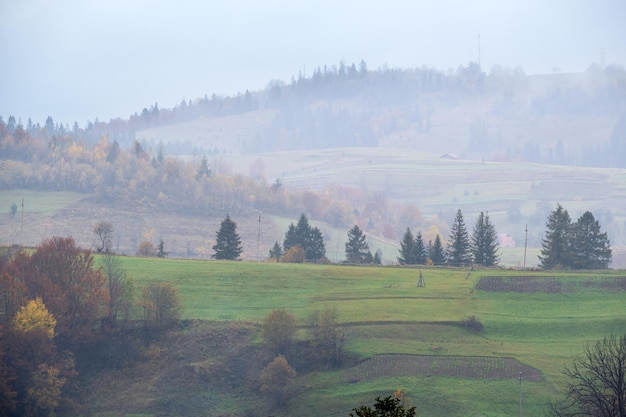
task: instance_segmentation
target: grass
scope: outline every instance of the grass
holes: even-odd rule
[[[523,381],[524,414],[544,414],[548,400],[559,394],[563,383],[561,368],[572,356],[580,353],[584,343],[597,340],[609,333],[626,334],[626,319],[622,316],[626,292],[608,292],[578,284],[574,292],[562,294],[528,293],[501,293],[475,290],[475,286],[481,276],[524,276],[580,282],[582,274],[528,273],[498,270],[472,271],[466,280],[466,270],[429,267],[422,270],[427,287],[417,288],[418,271],[414,268],[398,267],[351,267],[332,265],[286,264],[129,258],[122,258],[122,265],[139,288],[151,281],[166,280],[175,283],[185,304],[184,317],[214,320],[240,320],[260,323],[273,308],[285,308],[295,314],[300,324],[306,324],[308,315],[317,308],[336,307],[342,324],[348,336],[346,348],[350,355],[365,359],[377,354],[417,354],[447,357],[475,356],[500,358],[511,357],[542,372],[542,382]],[[300,374],[293,398],[286,404],[289,415],[346,415],[359,404],[372,403],[375,396],[389,395],[399,387],[406,389],[422,416],[449,415],[471,415],[502,416],[517,413],[519,380],[481,380],[436,376],[392,376],[351,384],[345,382],[343,370]],[[474,314],[484,325],[484,331],[478,334],[469,332],[456,324]],[[623,273],[602,271],[585,274],[584,279],[600,280]],[[227,402],[223,405],[232,411],[238,408]]]
[[[15,203],[18,207],[17,216],[21,215],[21,205],[24,200],[24,214],[36,214],[44,216],[48,216],[59,210],[77,202],[87,196],[86,194],[64,191],[38,191],[18,189],[2,190],[0,193],[0,211],[10,213],[10,206]]]

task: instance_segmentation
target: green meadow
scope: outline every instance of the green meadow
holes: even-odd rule
[[[306,337],[307,318],[314,310],[332,307],[337,309],[340,323],[347,334],[346,353],[355,360],[336,370],[299,373],[293,394],[285,406],[284,415],[311,416],[347,416],[353,407],[370,402],[377,396],[391,395],[398,388],[406,389],[420,416],[496,416],[515,415],[519,412],[521,391],[523,414],[544,415],[549,400],[558,398],[563,386],[562,368],[574,356],[580,354],[585,343],[595,341],[611,333],[626,334],[624,311],[626,292],[620,271],[583,273],[527,272],[496,270],[467,270],[430,267],[421,269],[426,285],[418,288],[419,269],[403,267],[364,267],[329,265],[174,260],[168,259],[122,258],[122,265],[139,288],[153,281],[170,281],[177,287],[185,306],[184,318],[259,323],[274,308],[285,308],[293,313],[301,326],[300,337]],[[477,283],[490,277],[520,283],[522,291],[490,290],[490,283],[477,288]],[[499,371],[497,378],[482,378],[462,367],[464,362],[475,363],[477,358],[488,365],[477,374]],[[485,326],[481,333],[471,332],[459,324],[473,315]],[[409,372],[419,368],[422,358],[430,359],[432,372]],[[502,364],[510,358],[523,370],[521,384],[519,372]],[[542,283],[557,283],[562,290],[551,292],[542,290]],[[355,363],[361,363],[356,379],[350,381],[345,375],[356,372]],[[401,366],[395,358],[409,359],[408,365]],[[224,403],[224,407],[238,409],[235,405]]]

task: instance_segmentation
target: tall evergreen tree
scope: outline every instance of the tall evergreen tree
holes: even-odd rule
[[[325,245],[324,241],[323,236],[319,228],[313,226],[309,233],[308,240],[308,244],[305,250],[307,260],[316,261],[320,259],[325,256]]]
[[[345,245],[345,253],[347,262],[351,263],[360,264],[367,263],[368,259],[372,257],[371,253],[369,251],[369,246],[366,240],[366,236],[357,224],[348,232],[348,240]]]
[[[415,244],[414,237],[409,227],[408,226],[405,232],[403,238],[400,243],[400,250],[399,248],[400,255],[397,259],[401,265],[407,265],[414,264],[414,246]]]
[[[414,260],[416,264],[425,264],[428,256],[421,232],[419,230],[415,238],[414,247]]]
[[[604,269],[608,267],[612,259],[612,252],[610,248],[610,243],[606,233],[600,233],[600,225],[591,212],[586,211],[577,221],[573,226],[572,238],[572,268],[579,269]]]
[[[499,261],[497,233],[494,226],[490,221],[488,214],[481,212],[476,221],[471,239],[471,252],[475,263],[488,267],[495,266]]]
[[[446,254],[440,237],[437,233],[434,243],[431,245],[429,245],[429,257],[434,265],[441,265],[446,263]]]
[[[291,223],[288,228],[287,233],[286,231],[285,238],[283,244],[284,252],[288,251],[291,247],[297,246],[301,246],[302,245],[297,236],[295,224]]]
[[[232,221],[228,214],[225,219],[221,223],[220,228],[217,233],[216,240],[216,244],[212,247],[215,252],[212,258],[222,260],[238,260],[242,250],[241,242],[240,238],[236,232],[236,223]]]
[[[325,256],[325,246],[322,233],[317,227],[311,227],[306,216],[302,214],[296,226],[295,224],[291,223],[286,234],[283,246],[285,252],[295,246],[301,247],[305,252],[305,256],[307,260],[316,261],[324,256]]]
[[[549,216],[546,225],[547,229],[544,237],[542,243],[541,255],[538,256],[541,263],[542,268],[546,269],[563,268],[567,268],[571,266],[571,258],[572,228],[570,216],[567,211],[559,203]]]
[[[459,209],[455,217],[451,230],[447,247],[447,263],[456,266],[460,266],[471,263],[472,259],[471,256],[469,235],[466,228],[461,210]]]

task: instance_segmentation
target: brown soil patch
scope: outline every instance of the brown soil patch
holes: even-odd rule
[[[574,277],[565,279],[560,277],[543,277],[529,276],[517,277],[495,276],[493,277],[481,277],[476,286],[477,290],[492,292],[510,292],[533,293],[555,293],[560,294],[576,292],[585,289],[591,288],[613,293],[626,291],[626,277]]]
[[[542,376],[540,371],[529,366],[522,364],[513,358],[507,357],[452,356],[424,355],[377,355],[372,358],[363,362],[349,369],[345,373],[346,382],[354,383],[362,381],[366,381],[384,377],[409,375],[416,376],[445,376],[478,379],[516,379],[520,377],[520,372],[523,379],[533,381],[542,381]]]

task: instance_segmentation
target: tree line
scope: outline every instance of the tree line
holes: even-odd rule
[[[398,262],[402,265],[440,265],[457,266],[478,265],[486,267],[497,266],[500,260],[498,236],[496,229],[487,212],[481,212],[476,218],[471,236],[467,230],[461,209],[458,208],[445,249],[438,233],[433,241],[425,243],[420,231],[414,236],[408,226],[400,243]],[[602,233],[599,223],[590,211],[586,211],[576,222],[572,223],[568,212],[558,203],[556,208],[549,215],[546,224],[546,230],[539,259],[543,269],[604,269],[609,267],[612,257],[609,240],[606,232]],[[269,252],[269,258],[279,262],[311,262],[328,261],[325,257],[325,246],[323,236],[319,228],[310,226],[307,216],[302,214],[296,225],[291,223],[286,232],[282,247],[277,240]],[[357,224],[348,231],[345,246],[346,262],[354,264],[381,264],[381,257],[379,252],[372,256],[365,234]],[[214,257],[218,259],[237,259],[242,250],[240,239],[236,232],[236,224],[227,216],[217,233],[217,242]]]
[[[180,319],[183,308],[175,287],[167,282],[148,284],[138,295],[133,282],[121,267],[117,256],[108,250],[106,241],[98,263],[90,250],[80,248],[71,237],[56,237],[46,239],[32,251],[4,249],[0,253],[0,412],[1,417],[52,415],[57,407],[69,404],[66,399],[76,376],[85,364],[78,360],[101,361],[109,366],[123,365],[126,360],[139,354],[140,349],[139,336],[131,336],[133,329],[141,328],[150,332],[166,328]],[[107,345],[106,357],[99,357],[97,346],[106,341]]]

